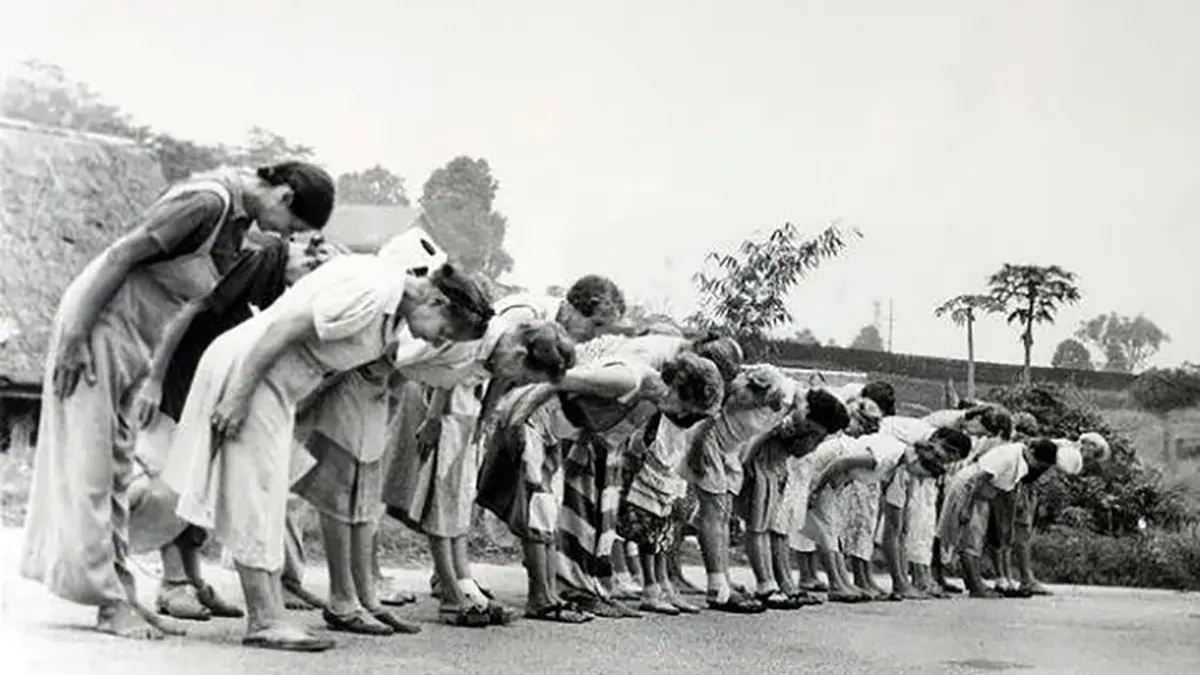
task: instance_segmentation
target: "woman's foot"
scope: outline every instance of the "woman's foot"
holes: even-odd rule
[[[582,624],[594,620],[595,616],[579,609],[565,602],[560,601],[553,604],[537,608],[526,608],[525,619],[572,624]]]
[[[482,628],[492,625],[492,618],[485,607],[470,605],[442,605],[439,609],[439,620],[444,624],[457,627]]]
[[[319,609],[323,609],[327,606],[323,600],[307,590],[302,585],[286,581],[282,583],[285,607],[290,610],[308,611]]]
[[[161,640],[165,635],[164,631],[139,613],[131,604],[121,602],[104,605],[99,608],[96,628],[100,632],[124,638],[136,640]]]
[[[394,633],[405,634],[417,634],[421,632],[421,627],[414,623],[402,619],[390,611],[382,607],[367,610],[375,620],[393,629]]]
[[[1020,590],[1028,592],[1032,596],[1049,596],[1053,594],[1052,592],[1043,586],[1040,582],[1034,580],[1030,581],[1022,582],[1019,587]]]
[[[214,588],[210,585],[206,584],[203,588],[197,589],[196,594],[197,600],[209,610],[214,617],[223,618],[242,618],[244,614],[243,610],[225,601],[218,596]]]
[[[333,631],[376,636],[388,636],[395,632],[393,628],[381,622],[365,610],[358,609],[346,614],[337,614],[326,608],[321,614],[328,628]]]
[[[657,596],[647,597],[643,598],[637,608],[642,611],[672,616],[677,616],[681,613],[679,609],[669,602],[663,596],[659,595]]]
[[[688,602],[682,598],[676,590],[672,587],[664,592],[664,599],[671,604],[682,613],[691,614],[695,614],[701,612],[700,608]]]
[[[801,580],[797,587],[801,590],[813,593],[825,593],[829,591],[828,585],[818,579],[812,579],[810,580]]]
[[[310,652],[321,652],[333,648],[336,644],[332,639],[315,637],[298,627],[290,625],[276,625],[249,632],[243,639],[242,643],[246,646],[268,649],[287,651]]]
[[[213,617],[213,612],[203,604],[193,586],[187,582],[162,582],[155,603],[158,614],[182,620],[207,622]]]
[[[519,614],[517,611],[503,604],[493,600],[489,600],[486,610],[490,619],[491,626],[505,626],[510,624],[518,618]]]

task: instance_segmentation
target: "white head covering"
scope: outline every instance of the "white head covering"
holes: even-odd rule
[[[1056,465],[1058,469],[1069,475],[1077,475],[1082,471],[1083,465],[1083,456],[1077,443],[1059,441],[1058,446]]]
[[[1108,441],[1100,434],[1096,432],[1086,432],[1079,437],[1079,443],[1089,442],[1099,447],[1102,451],[1102,455],[1100,459],[1105,459],[1110,455],[1111,451]]]
[[[414,227],[392,238],[381,247],[377,255],[400,266],[405,270],[426,266],[431,271],[445,263],[448,257],[425,231],[419,227]]]

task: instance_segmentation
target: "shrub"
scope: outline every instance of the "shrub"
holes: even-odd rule
[[[1054,527],[1047,531],[1036,533],[1032,541],[1032,555],[1035,574],[1042,580],[1054,583],[1175,589],[1180,590],[1200,590],[1200,527],[1190,526],[1174,531],[1151,529],[1143,533],[1118,537],[1106,536],[1084,529]]]
[[[1097,532],[1113,535],[1137,533],[1141,518],[1158,527],[1173,529],[1195,522],[1195,510],[1187,498],[1187,490],[1183,486],[1166,484],[1161,473],[1139,461],[1128,438],[1110,427],[1094,404],[1082,393],[1070,386],[1039,384],[1030,387],[999,388],[991,391],[988,398],[1012,409],[1028,411],[1038,419],[1042,434],[1051,438],[1077,438],[1082,432],[1095,431],[1107,437],[1112,449],[1111,460],[1099,466],[1088,466],[1080,476],[1066,476],[1053,471],[1037,482],[1039,502],[1036,524],[1040,528],[1056,524],[1088,527]]]

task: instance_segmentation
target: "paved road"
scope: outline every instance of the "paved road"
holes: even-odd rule
[[[226,620],[190,625],[187,637],[135,644],[90,633],[93,611],[51,598],[40,587],[14,578],[14,538],[10,530],[0,537],[2,635],[0,645],[4,673],[207,675],[235,672],[290,675],[316,675],[335,671],[355,674],[496,673],[971,673],[1010,671],[1017,673],[1200,673],[1200,596],[1159,591],[1058,587],[1056,597],[1030,600],[959,600],[831,606],[745,617],[706,612],[696,617],[600,620],[584,626],[564,626],[525,621],[504,628],[474,629],[452,628],[434,624],[436,607],[428,598],[401,612],[426,623],[421,635],[384,638],[338,637],[340,648],[316,656],[244,649],[239,644],[242,622]],[[520,603],[524,579],[520,568],[479,565],[477,576],[504,600]],[[239,598],[233,573],[213,567],[210,576],[229,598]],[[427,590],[427,570],[391,570],[414,589]],[[302,622],[320,630],[320,615],[306,612]],[[324,588],[321,570],[312,569],[313,587]],[[147,600],[152,599],[153,583],[147,578],[141,584]],[[739,579],[748,581],[748,570],[737,570]]]

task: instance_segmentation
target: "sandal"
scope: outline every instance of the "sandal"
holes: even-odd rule
[[[789,595],[788,597],[793,599],[802,604],[800,606],[815,606],[824,604],[824,600],[805,591],[801,590],[801,591]]]
[[[583,624],[591,621],[595,618],[592,614],[579,610],[568,603],[562,602],[535,609],[527,610],[524,615],[526,619],[571,624]]]
[[[421,627],[414,623],[406,621],[402,619],[386,609],[381,608],[376,611],[371,611],[371,616],[381,623],[393,629],[394,633],[407,634],[417,634],[421,632]]]
[[[189,582],[165,582],[156,599],[156,610],[159,615],[168,616],[176,619],[202,622],[211,620],[213,613],[199,598]]]
[[[832,602],[850,604],[862,603],[871,601],[868,597],[860,594],[837,591],[831,591],[827,597],[827,601]]]
[[[326,608],[321,614],[328,628],[333,631],[376,636],[386,636],[391,635],[395,632],[393,628],[379,621],[363,610],[359,610],[345,616],[339,616]]]
[[[466,607],[447,607],[439,608],[439,618],[445,624],[457,627],[482,628],[492,624],[491,616],[485,608],[473,606]]]
[[[757,614],[765,612],[767,609],[762,603],[744,596],[732,595],[726,602],[719,602],[712,598],[708,599],[707,604],[708,608],[717,611],[738,614]]]
[[[391,606],[402,606],[414,603],[418,600],[414,593],[405,591],[397,590],[389,594],[380,594],[380,600],[381,604]]]
[[[515,621],[518,615],[517,611],[498,602],[490,601],[486,609],[491,625],[500,626],[505,626],[510,624]]]
[[[823,582],[818,580],[799,584],[798,587],[803,591],[821,593],[825,593],[829,590],[828,585]]]
[[[641,602],[637,608],[641,611],[655,613],[670,616],[677,616],[682,613],[676,606],[661,598],[655,599],[647,599]]]
[[[270,628],[245,636],[242,641],[243,646],[285,651],[306,652],[322,652],[332,648],[337,645],[333,640],[326,638],[320,638],[312,636],[299,629],[277,628]]]
[[[755,596],[756,600],[764,605],[767,609],[788,611],[801,609],[805,605],[801,602],[778,591],[770,593],[759,594]]]

